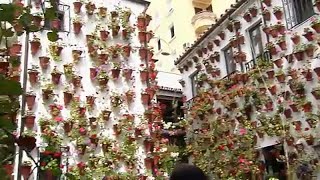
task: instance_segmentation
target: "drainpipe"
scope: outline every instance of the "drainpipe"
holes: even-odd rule
[[[20,121],[19,134],[21,136],[24,129],[25,118],[24,117],[26,109],[26,98],[25,94],[27,89],[27,75],[28,65],[29,45],[30,33],[27,31],[26,30],[24,45],[24,50],[23,55],[24,53],[23,60],[24,61],[23,66],[22,85],[23,93],[21,97],[21,104]],[[16,173],[17,177],[14,179],[18,180],[21,180],[21,169],[20,169],[23,153],[23,149],[18,146],[15,147],[18,149],[18,161],[17,159],[15,163]],[[31,0],[27,0],[26,6],[31,6]]]

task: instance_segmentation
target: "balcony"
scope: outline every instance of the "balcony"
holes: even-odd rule
[[[212,0],[192,0],[192,2],[194,6],[195,7],[203,9],[206,9],[210,4],[211,6]]]
[[[199,35],[205,31],[209,27],[213,24],[214,24],[216,19],[216,15],[212,12],[208,11],[202,11],[194,15],[191,21],[192,21],[192,25],[194,26],[196,34]]]

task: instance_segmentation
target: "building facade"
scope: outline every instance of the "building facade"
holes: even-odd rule
[[[143,0],[91,1],[70,0],[50,1],[37,0],[33,1],[26,1],[14,0],[1,5],[1,13],[6,14],[8,18],[3,20],[2,28],[9,32],[13,31],[12,35],[7,33],[8,38],[1,38],[0,81],[3,85],[3,80],[21,82],[23,93],[20,100],[20,108],[12,117],[12,121],[18,124],[15,141],[10,144],[16,146],[16,155],[12,151],[10,161],[6,159],[4,168],[11,179],[106,179],[150,179],[154,176],[158,179],[165,179],[176,156],[171,156],[166,142],[162,137],[162,115],[164,110],[160,107],[156,94],[159,88],[165,91],[174,91],[181,96],[181,90],[175,87],[162,87],[156,83],[158,74],[155,68],[152,50],[148,44],[146,32],[150,30],[149,24],[151,19],[145,12],[149,3]],[[165,164],[167,160],[171,165]],[[1,119],[3,114],[1,110]]]
[[[318,132],[319,102],[319,59],[317,53],[318,48],[319,18],[319,1],[307,0],[300,1],[290,0],[241,0],[234,4],[187,50],[174,62],[182,74],[181,83],[186,100],[184,107],[189,122],[188,141],[187,145],[191,160],[212,175],[224,179],[232,178],[239,179],[261,179],[265,177],[276,177],[280,179],[317,178],[319,153],[318,142],[320,137]]]

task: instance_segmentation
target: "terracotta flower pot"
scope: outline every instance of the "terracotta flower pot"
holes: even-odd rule
[[[263,0],[263,2],[266,6],[270,7],[271,5],[271,0]]]
[[[105,30],[101,30],[100,33],[100,38],[102,41],[106,41],[108,38],[109,32]]]
[[[39,73],[40,72],[34,71],[30,71],[29,73],[28,71],[29,79],[30,83],[33,85],[37,83],[38,82],[39,76],[38,77]]]
[[[35,120],[35,116],[33,115],[29,115],[25,117],[25,125],[28,129],[32,129],[34,126]]]
[[[306,71],[302,72],[302,73],[306,79],[306,81],[312,81],[313,80],[313,76],[311,70]]]
[[[130,58],[131,50],[131,46],[127,45],[128,46],[123,46],[123,56],[128,58],[129,56]]]
[[[140,71],[140,78],[142,82],[146,82],[148,78],[148,71],[144,70],[145,71]]]
[[[313,32],[308,32],[303,35],[308,41],[313,41],[314,40],[314,36]]]
[[[281,68],[283,65],[283,60],[280,58],[272,62],[279,68]]]
[[[277,29],[273,28],[270,30],[270,35],[274,38],[278,37],[279,33]]]
[[[139,42],[142,43],[146,43],[146,32],[144,31],[140,31],[138,34]]]
[[[47,70],[50,63],[49,59],[50,61],[50,58],[45,56],[41,56],[40,58],[39,56],[40,66],[42,69]]]
[[[292,42],[295,44],[299,44],[300,42],[300,36],[294,36],[292,37],[291,38]]]
[[[51,24],[51,28],[56,29],[60,29],[61,25],[61,21],[59,19],[56,19],[52,20],[50,24]]]
[[[268,11],[263,13],[263,17],[265,20],[266,21],[270,21],[271,19],[271,13]]]
[[[41,44],[39,41],[32,41],[30,42],[31,48],[31,54],[33,55],[37,54],[40,48]]]
[[[250,13],[252,17],[256,17],[258,13],[258,9],[256,8],[251,8],[249,9],[249,13]]]
[[[292,113],[291,109],[285,109],[284,112],[285,117],[288,119],[288,118],[292,118]]]
[[[52,96],[53,92],[54,91],[50,90],[43,89],[42,92],[42,96],[43,100],[47,100]]]
[[[303,111],[306,112],[312,112],[312,106],[311,102],[309,102],[305,103],[302,107],[303,107]]]
[[[154,159],[152,158],[146,158],[145,157],[144,162],[146,169],[150,169],[148,170],[152,169],[152,167],[154,163]]]
[[[98,81],[99,85],[102,86],[106,86],[108,83],[108,79],[106,78],[99,78]]]
[[[273,70],[270,70],[265,73],[268,75],[268,79],[273,79],[275,74]]]
[[[95,99],[97,99],[93,96],[86,96],[86,104],[90,106],[91,107],[93,107],[95,103]]]
[[[295,53],[294,54],[295,58],[299,61],[305,60],[304,59],[304,52],[297,52]]]
[[[283,16],[283,12],[281,11],[275,11],[274,14],[277,20],[281,20]]]
[[[22,45],[17,43],[15,43],[10,47],[9,52],[10,56],[16,56],[20,54],[21,54],[21,49]]]
[[[81,12],[81,8],[83,4],[81,3],[83,2],[73,2],[74,8],[74,12],[75,14],[79,14]]]
[[[285,81],[285,75],[283,74],[279,75],[276,76],[276,77],[279,83],[284,83]]]
[[[146,17],[139,16],[137,19],[137,26],[139,29],[140,30],[145,30],[147,25],[146,24]]]
[[[13,180],[14,179],[12,175],[13,171],[13,165],[11,164],[6,164],[2,166],[4,167],[2,168],[4,168],[6,173],[10,178],[10,180]]]
[[[220,46],[220,40],[218,39],[216,39],[212,42],[214,42],[216,46]]]
[[[286,41],[282,41],[278,43],[278,45],[281,49],[282,50],[287,50],[287,48]]]
[[[320,23],[312,25],[312,28],[318,33],[320,33]]]
[[[82,77],[80,76],[73,76],[71,81],[72,81],[73,86],[76,88],[82,87],[81,86],[82,82],[81,84]]]
[[[114,79],[118,79],[121,71],[120,69],[113,69],[111,70],[112,76]]]
[[[133,70],[131,69],[124,69],[123,72],[123,74],[125,78],[126,81],[127,79],[127,81],[132,79],[132,74]]]
[[[77,151],[79,155],[84,155],[86,152],[86,148],[88,147],[84,144],[80,144],[82,145],[77,145]],[[83,176],[83,172],[79,172],[82,174]],[[79,171],[81,171],[80,169]]]
[[[64,122],[63,125],[64,133],[66,134],[70,132],[71,132],[71,131],[73,124],[70,122]]]
[[[314,48],[313,47],[309,47],[305,49],[305,50],[307,57],[312,58],[314,55]]]
[[[118,36],[120,28],[120,26],[115,26],[117,27],[112,28],[112,35],[113,37]]]
[[[63,93],[64,95],[64,103],[66,106],[69,105],[69,104],[71,101],[73,97],[73,94],[69,92],[65,92]]]
[[[60,83],[61,73],[51,73],[51,77],[53,84],[58,85]]]
[[[96,68],[90,68],[90,78],[91,80],[95,79],[98,73]]]
[[[244,18],[246,22],[251,22],[252,19],[251,14],[248,13],[244,15],[243,18]]]
[[[27,95],[26,96],[26,103],[29,110],[32,110],[35,103],[35,101],[36,95],[33,95],[29,94]]]
[[[289,105],[293,112],[298,112],[299,111],[296,104],[293,104]]]
[[[225,35],[224,31],[221,31],[218,35],[222,41],[223,40],[225,39]]]
[[[286,138],[286,142],[288,146],[293,146],[294,142],[294,138],[292,137],[288,137],[290,138]]]
[[[273,95],[275,95],[277,91],[277,89],[275,85],[273,86],[268,88],[269,92]]]
[[[150,95],[146,93],[142,93],[141,96],[142,103],[145,105],[149,103],[150,99]]]
[[[74,32],[75,34],[79,34],[81,30],[82,26],[82,23],[78,22],[74,22],[73,25]]]
[[[80,60],[82,53],[82,51],[80,50],[72,50],[72,54],[73,60],[74,63],[78,63]]]
[[[102,110],[104,111],[101,111],[101,118],[105,121],[109,121],[110,115],[111,115],[111,111],[106,110]]]

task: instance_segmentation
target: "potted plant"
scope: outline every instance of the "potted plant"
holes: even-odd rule
[[[291,38],[291,39],[295,45],[299,44],[300,42],[300,36],[296,33],[294,33]]]
[[[41,23],[43,19],[43,13],[35,13],[34,15],[33,13],[33,18],[32,19],[33,25],[34,25],[38,28],[42,27],[41,26]]]
[[[49,66],[50,62],[50,58],[46,56],[40,56],[39,58],[40,66],[42,69],[47,70]]]
[[[131,27],[128,23],[128,25],[124,26],[122,32],[122,36],[124,40],[129,40],[131,38],[132,34],[133,32],[134,34],[135,29],[132,25]]]
[[[245,12],[243,16],[243,18],[244,18],[246,22],[251,22],[252,19],[251,14],[250,12]]]
[[[74,87],[76,88],[80,88],[82,83],[81,84],[82,76],[73,74],[71,78],[71,81]]]
[[[314,55],[314,51],[316,47],[314,44],[310,43],[305,45],[305,49],[306,55],[310,58],[312,58]]]
[[[294,55],[297,60],[300,61],[304,60],[304,58],[305,46],[303,45],[297,45],[299,46],[295,46],[293,52]]]
[[[112,75],[112,76],[114,79],[118,79],[121,71],[121,63],[117,62],[114,62],[113,64],[113,68],[111,69]]]
[[[41,45],[40,38],[38,38],[35,34],[33,38],[30,42],[31,48],[31,54],[33,55],[37,54],[37,53],[39,50]]]
[[[219,36],[221,40],[224,40],[225,38],[225,33],[226,32],[222,31],[217,35]]]
[[[270,21],[271,17],[271,14],[269,10],[265,8],[264,10],[263,8],[262,14],[265,21]]]
[[[30,130],[27,130],[23,132],[21,136],[20,136],[16,139],[16,143],[22,148],[26,150],[31,151],[36,147],[36,137],[35,139],[36,133],[34,131]]]
[[[133,100],[135,96],[135,92],[133,90],[129,90],[125,92],[126,101],[129,103],[131,103]]]
[[[150,99],[150,95],[146,92],[142,92],[141,95],[141,100],[144,105],[147,105],[149,103]]]
[[[122,55],[127,58],[131,56],[130,55],[132,49],[130,45],[130,44],[123,46],[122,49]]]
[[[139,66],[143,69],[140,70],[140,78],[142,82],[146,82],[148,78],[149,72],[148,68],[144,67],[144,64],[142,64]]]
[[[252,17],[256,17],[258,12],[258,10],[257,6],[253,5],[255,6],[250,7],[249,10],[250,13]]]
[[[304,32],[303,36],[309,41],[313,41],[314,39],[314,35],[313,31],[309,28],[304,28]]]
[[[285,36],[283,36],[279,37],[276,41],[276,43],[281,49],[282,50],[286,50],[287,49]]]
[[[98,14],[100,18],[105,18],[107,15],[107,8],[105,7],[99,7],[98,10],[99,8]]]
[[[22,175],[24,179],[28,179],[31,171],[32,163],[29,161],[23,161],[21,166],[19,167],[21,172],[21,176]]]
[[[273,9],[273,13],[275,16],[277,20],[281,20],[283,16],[283,7],[278,6],[274,6]]]
[[[92,2],[90,1],[85,4],[86,12],[89,16],[93,15],[94,12],[96,8],[96,5]]]
[[[127,81],[131,79],[132,77],[132,75],[133,69],[129,68],[127,68],[123,70],[123,76],[125,77],[125,81],[126,79]]]
[[[276,75],[275,75],[279,83],[284,83],[285,81],[285,77],[286,79],[285,73],[281,70],[277,72]]]
[[[113,107],[115,108],[120,107],[123,102],[121,95],[122,94],[120,94],[113,92],[111,96],[110,97],[112,107]]]
[[[100,37],[100,39],[103,41],[107,41],[109,35],[109,31],[105,30],[106,29],[102,29],[99,31]]]
[[[317,33],[320,33],[320,18],[316,18],[312,21],[311,26]]]
[[[100,118],[101,116],[102,120],[107,121],[109,121],[110,116],[112,112],[109,110],[102,110],[101,113]]]
[[[238,63],[242,63],[246,61],[246,54],[244,52],[240,51],[236,52],[234,54],[235,61]]]
[[[53,93],[54,85],[49,83],[45,85],[44,86],[42,89],[42,96],[43,100],[48,100],[52,95],[53,97]]]
[[[74,49],[73,51],[72,49],[72,53],[73,61],[74,63],[78,63],[80,60],[82,53],[82,52],[83,51]]]
[[[73,26],[74,32],[76,35],[80,33],[83,23],[81,19],[81,17],[77,16],[73,18]]]
[[[83,0],[78,0],[74,2],[73,1],[74,10],[75,14],[79,14],[81,12],[81,8],[83,4]]]
[[[64,97],[63,95],[64,99],[64,102],[65,106],[69,105],[70,103],[73,98],[73,94],[69,87],[67,85],[63,93]]]
[[[55,43],[50,43],[49,48],[50,55],[51,55],[53,60],[57,61],[61,61],[61,60],[60,56],[63,49],[63,44],[58,42],[53,42]]]
[[[28,111],[25,116],[24,118],[25,118],[24,122],[26,127],[29,129],[32,129],[34,127],[35,119],[36,118],[34,113],[30,111]]]
[[[27,92],[26,95],[26,102],[28,109],[28,110],[32,110],[35,103],[36,95],[35,93],[31,91],[32,92]]]
[[[32,65],[32,68],[28,70],[29,80],[32,86],[33,85],[37,83],[39,78],[39,74],[38,67],[34,65]]]
[[[92,96],[86,96],[86,104],[90,107],[92,108],[94,106],[96,97]]]
[[[277,54],[277,50],[275,46],[272,42],[270,42],[266,44],[266,50],[268,50],[269,51],[271,55],[276,55]]]
[[[60,79],[62,74],[57,68],[57,66],[55,66],[51,73],[51,79],[53,83],[53,84],[58,85],[60,83]]]
[[[105,87],[107,85],[109,78],[109,77],[106,71],[101,70],[98,74],[97,76],[97,80],[98,80],[100,86]]]
[[[262,0],[262,1],[266,6],[270,7],[271,5],[271,0]]]
[[[118,36],[120,28],[119,22],[117,21],[111,21],[108,26],[109,30],[110,28],[112,32],[112,35],[113,37]]]

